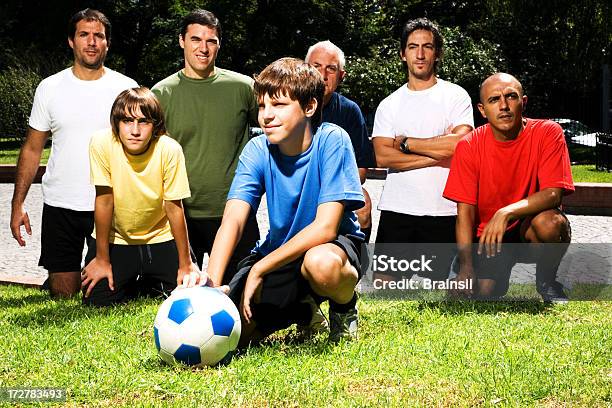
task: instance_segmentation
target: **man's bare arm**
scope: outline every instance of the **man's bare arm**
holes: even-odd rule
[[[420,138],[408,137],[408,145],[411,152],[417,154],[427,156],[437,160],[441,160],[452,157],[454,153],[456,145],[466,134],[470,133],[474,129],[469,125],[459,125],[452,129],[450,133],[427,138]]]
[[[359,176],[361,185],[362,184],[364,184],[365,180],[366,182],[367,168],[358,168]]]
[[[513,203],[498,210],[489,221],[482,232],[479,242],[479,254],[484,249],[489,256],[494,256],[496,252],[501,252],[502,239],[507,227],[508,223],[514,220],[537,214],[543,211],[560,207],[563,192],[563,188],[546,188],[526,198]]]
[[[460,269],[456,281],[463,281],[474,280],[476,277],[473,268],[472,250],[471,251],[475,228],[476,208],[474,205],[463,203],[458,203],[457,208],[458,213],[456,223],[456,238],[460,265]],[[459,292],[468,295],[473,295],[473,289],[467,289]],[[466,285],[466,288],[474,287],[474,281],[471,285]]]
[[[380,167],[403,171],[433,166],[437,164],[439,161],[430,157],[417,154],[406,154],[394,147],[394,141],[395,139],[383,137],[376,137],[372,139],[376,157],[377,166]]]
[[[25,246],[25,241],[22,236],[20,230],[21,225],[24,225],[27,233],[31,236],[31,229],[29,217],[24,207],[25,199],[39,167],[41,154],[50,135],[50,131],[39,131],[32,128],[28,128],[25,142],[21,149],[18,161],[13,195],[12,199],[11,218],[10,225],[13,236],[21,246]]]

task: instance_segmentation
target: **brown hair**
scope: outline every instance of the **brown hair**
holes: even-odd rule
[[[316,127],[321,121],[323,102],[323,98],[325,85],[321,74],[313,67],[300,59],[287,57],[278,59],[269,65],[257,75],[255,75],[254,91],[258,100],[262,99],[266,94],[272,97],[282,95],[287,95],[293,100],[297,100],[304,110],[313,98],[317,101],[317,108],[312,118],[313,127]]]
[[[439,63],[443,56],[444,40],[437,25],[425,17],[423,17],[407,21],[403,28],[400,39],[400,48],[399,52],[401,56],[405,51],[410,34],[417,30],[425,30],[431,32],[433,36],[435,53],[436,59],[434,63],[434,73],[437,73]]]
[[[158,137],[167,133],[165,125],[163,111],[159,102],[153,93],[146,87],[136,87],[124,91],[119,94],[112,105],[110,119],[113,134],[118,138],[119,132],[119,125],[120,121],[126,118],[126,113],[135,116],[135,112],[139,109],[144,117],[152,122],[154,127],[153,132],[153,137]]]
[[[105,31],[105,35],[107,43],[110,47],[111,39],[111,24],[107,17],[103,13],[99,11],[94,9],[87,8],[76,13],[70,18],[67,31],[68,37],[73,40],[76,33],[76,26],[78,22],[82,20],[91,21],[98,21],[104,25]]]
[[[196,9],[183,17],[181,23],[180,35],[184,40],[189,25],[193,24],[197,24],[209,27],[211,29],[215,29],[220,43],[222,38],[221,31],[221,24],[218,18],[211,12],[206,10],[200,9]]]

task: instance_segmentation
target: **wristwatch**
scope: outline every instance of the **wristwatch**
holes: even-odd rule
[[[408,143],[408,139],[407,137],[403,139],[404,140],[400,143],[399,147],[402,152],[406,154],[407,154],[411,153],[409,147]]]

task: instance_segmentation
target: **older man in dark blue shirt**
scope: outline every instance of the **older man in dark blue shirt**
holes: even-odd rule
[[[367,168],[376,166],[372,145],[368,137],[368,132],[365,120],[358,105],[351,100],[335,92],[345,74],[344,68],[345,62],[344,52],[330,41],[322,41],[311,46],[308,51],[305,60],[314,67],[322,74],[325,84],[325,91],[323,101],[323,121],[333,123],[342,127],[350,136],[356,159],[362,184],[365,182]],[[361,229],[366,234],[366,242],[368,242],[371,234],[371,201],[367,191],[363,189],[366,202],[364,207],[356,211]]]

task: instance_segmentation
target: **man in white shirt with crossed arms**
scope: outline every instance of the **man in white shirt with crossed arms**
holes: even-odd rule
[[[407,22],[402,32],[400,54],[408,69],[407,83],[383,100],[377,109],[373,131],[373,141],[378,167],[390,168],[378,207],[381,213],[376,243],[455,243],[456,204],[444,198],[442,194],[449,173],[450,163],[457,142],[473,129],[473,111],[470,98],[467,92],[459,86],[436,77],[436,70],[443,51],[443,39],[437,26],[424,17]],[[444,256],[438,255],[432,278],[446,279],[452,253]]]

